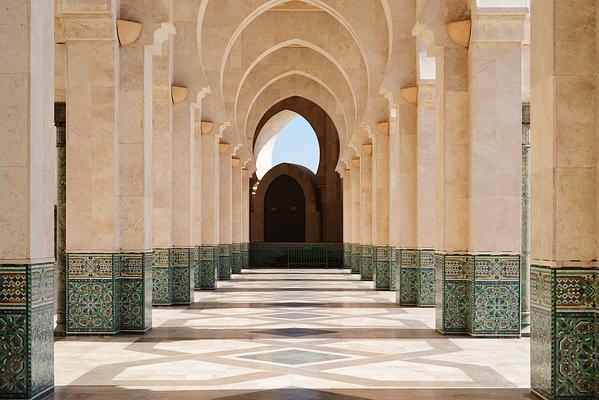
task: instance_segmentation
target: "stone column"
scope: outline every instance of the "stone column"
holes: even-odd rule
[[[421,82],[418,86],[416,162],[417,166],[417,195],[418,203],[416,215],[418,259],[418,281],[416,297],[416,305],[423,307],[430,307],[435,305],[435,238],[436,216],[435,210],[436,192],[436,159],[435,155],[436,145],[436,125],[435,91],[434,82]]]
[[[232,175],[232,198],[231,202],[232,206],[232,217],[231,228],[232,232],[231,259],[231,272],[237,274],[241,273],[242,265],[241,245],[242,227],[241,213],[242,199],[242,190],[241,186],[242,178],[241,174],[242,174],[240,159],[235,157],[231,159]]]
[[[374,243],[373,260],[373,278],[376,290],[389,290],[391,287],[391,251],[389,239],[389,225],[390,213],[389,205],[390,195],[389,184],[390,186],[389,173],[389,137],[387,131],[381,132],[376,131],[372,138],[373,153],[372,160],[372,173],[373,195],[372,199],[373,215],[373,239]]]
[[[172,243],[172,157],[172,111],[170,65],[170,42],[162,43],[162,53],[153,57],[154,69],[153,74],[152,123],[153,127],[152,142],[152,188],[153,194],[152,207],[153,229],[153,250],[154,254],[152,267],[153,279],[153,305],[173,305],[174,290],[173,278],[174,272],[172,268],[174,253]],[[189,252],[185,248],[183,252]]]
[[[241,189],[242,199],[241,203],[242,225],[242,268],[249,268],[249,234],[250,230],[249,223],[250,208],[249,204],[250,200],[250,185],[248,169],[244,168],[242,170],[241,183],[242,187]]]
[[[196,213],[195,204],[201,199],[194,189],[195,180],[200,178],[199,170],[195,169],[196,163],[201,162],[200,153],[196,148],[200,144],[199,135],[196,140],[196,125],[190,115],[190,102],[189,97],[180,103],[172,105],[172,131],[171,150],[172,154],[171,163],[172,170],[171,185],[172,206],[171,217],[171,234],[172,250],[171,259],[174,272],[179,267],[190,270],[189,275],[190,297],[197,278],[198,255],[200,242],[194,235],[194,227],[200,226],[199,213]],[[183,295],[180,300],[183,304]]]
[[[55,271],[55,302],[56,326],[54,330],[55,336],[64,336],[66,332],[66,304],[65,300],[66,292],[66,103],[55,103],[54,111],[54,118],[56,129],[56,138],[57,160],[56,169],[57,187],[55,225],[55,256],[56,260]]]
[[[201,173],[202,184],[201,189],[201,221],[200,225],[202,230],[201,243],[199,254],[199,265],[198,276],[196,279],[196,289],[216,289],[219,273],[219,220],[220,222],[219,213],[219,159],[220,155],[219,150],[219,145],[220,135],[215,127],[210,133],[203,133],[201,136]]]
[[[352,220],[351,224],[352,228],[352,250],[351,273],[360,274],[361,258],[361,245],[360,247],[361,239],[361,223],[360,206],[361,202],[360,183],[360,158],[351,159],[350,177],[351,181],[351,200]]]
[[[469,49],[470,134],[469,221],[469,248],[473,261],[474,272],[470,277],[470,310],[468,331],[471,335],[520,336],[520,273],[522,188],[521,183],[522,137],[521,50],[527,9],[516,9],[504,10],[477,8],[472,12],[472,33]]]
[[[0,111],[2,115],[2,129],[0,135],[0,241],[0,367],[0,398],[27,398],[44,397],[53,390],[54,382],[53,319],[54,275],[54,207],[56,196],[56,141],[53,123],[53,77],[54,11],[52,2],[26,0],[11,3],[0,8],[0,46],[3,56],[0,66]]]
[[[522,322],[521,329],[523,336],[530,336],[530,239],[531,229],[530,206],[530,183],[531,179],[530,172],[531,163],[530,156],[530,103],[523,103],[522,108],[522,215],[521,222],[522,226],[521,263],[520,276],[521,274],[521,288],[520,292],[521,298],[521,304]]]
[[[119,153],[118,104],[119,84],[118,65],[119,47],[115,29],[115,16],[110,1],[100,5],[70,0],[62,2],[63,8],[62,22],[66,40],[68,77],[66,90],[67,96],[67,192],[66,204],[67,214],[67,334],[114,334],[121,330],[119,286],[120,207],[119,202]],[[97,305],[92,309],[80,305],[91,302]]]
[[[416,158],[417,132],[416,123],[417,119],[416,106],[402,98],[399,110],[399,136],[398,143],[399,161],[398,184],[398,208],[400,223],[398,228],[400,249],[398,264],[399,268],[396,279],[396,296],[399,305],[417,305],[418,291],[418,270],[419,254],[417,250],[417,230],[416,226],[417,204],[417,177]]]
[[[390,258],[390,287],[393,291],[397,289],[397,279],[400,254],[399,231],[400,219],[398,203],[399,205],[399,131],[398,110],[398,106],[391,106],[389,114],[389,225],[390,229],[389,234],[389,240],[391,249]]]
[[[231,267],[230,256],[232,240],[232,176],[231,153],[231,146],[227,143],[219,143],[219,185],[218,185],[219,199],[219,272],[218,270],[219,280],[227,280],[231,278]]]
[[[153,58],[146,48],[146,43],[151,43],[153,39],[151,26],[146,26],[138,40],[132,44],[120,48],[119,62],[120,82],[118,121],[119,152],[117,162],[119,170],[120,263],[119,288],[120,302],[129,305],[121,310],[121,330],[144,331],[151,328],[153,227],[152,222],[152,143],[153,137],[152,112],[153,102],[152,98]],[[127,18],[128,1],[122,1],[121,18]],[[168,269],[168,250],[166,256],[166,264]]]
[[[346,268],[351,268],[351,245],[352,247],[351,232],[352,228],[351,223],[351,184],[350,171],[349,169],[345,169],[342,176],[343,200],[343,243],[344,253],[343,266]]]
[[[373,205],[372,164],[372,144],[364,144],[361,146],[360,161],[360,249],[361,253],[360,272],[360,276],[361,280],[373,281],[373,214],[372,209]]]
[[[579,1],[574,8],[570,3],[557,0],[533,0],[531,6],[531,44],[532,58],[531,113],[531,159],[532,163],[531,202],[532,233],[531,252],[531,386],[534,393],[545,399],[595,399],[599,396],[597,353],[599,271],[597,266],[598,248],[598,158],[597,147],[598,96],[597,20],[599,13],[599,5],[593,0]]]

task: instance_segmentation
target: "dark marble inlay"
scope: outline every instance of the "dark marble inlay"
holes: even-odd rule
[[[326,315],[320,314],[307,313],[297,312],[288,312],[290,313],[272,314],[267,315],[267,317],[277,318],[284,319],[309,319],[322,317],[326,317]]]
[[[315,336],[322,335],[326,335],[336,333],[335,331],[321,329],[299,328],[281,328],[279,329],[272,329],[259,331],[255,332],[259,334],[292,337]]]
[[[272,352],[269,352],[239,356],[236,358],[240,358],[283,364],[292,365],[311,364],[343,359],[347,359],[348,357],[340,355],[316,352],[294,349],[289,349]]]

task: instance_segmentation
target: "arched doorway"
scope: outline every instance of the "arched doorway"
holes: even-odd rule
[[[305,242],[306,236],[306,225],[305,198],[303,190],[297,181],[289,175],[284,174],[277,177],[271,184],[267,190],[264,202],[264,242]]]

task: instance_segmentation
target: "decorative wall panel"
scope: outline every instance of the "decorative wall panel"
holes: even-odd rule
[[[399,254],[399,271],[397,284],[398,296],[400,305],[414,306],[417,305],[418,289],[418,250],[414,249],[400,249]]]
[[[172,278],[173,280],[172,273],[170,255],[170,249],[166,248],[154,248],[152,271],[153,279],[153,305],[172,305]]]
[[[242,261],[241,244],[239,243],[233,243],[231,246],[231,270],[233,274],[240,274],[242,271]]]
[[[219,273],[219,247],[214,245],[212,246],[200,246],[199,251],[199,271],[195,287],[197,289],[216,289]]]
[[[389,290],[391,285],[391,247],[383,246],[378,246],[374,248],[374,274],[375,290]]]
[[[187,305],[193,303],[194,295],[195,262],[194,257],[195,249],[189,248],[172,248],[171,251],[170,258],[172,274],[172,286],[171,290],[172,296],[172,305],[178,305],[182,304]]]
[[[231,279],[231,275],[232,271],[231,266],[231,244],[218,244],[218,280],[227,280]]]
[[[418,278],[417,305],[421,307],[435,307],[435,254],[434,250],[419,250],[418,259]]]
[[[534,393],[546,399],[596,399],[599,395],[599,370],[597,354],[599,345],[598,298],[598,272],[596,268],[554,268],[532,265],[531,270],[531,385]]]
[[[120,253],[120,271],[118,280],[119,288],[119,297],[117,305],[119,310],[120,324],[120,330],[124,332],[144,332],[150,329],[152,325],[151,309],[152,305],[152,289],[153,285],[152,268],[152,264],[153,252],[144,252],[142,253]]]
[[[374,247],[371,245],[360,245],[361,252],[360,275],[361,280],[369,281],[373,280],[373,253]]]
[[[54,263],[25,265],[8,264],[0,265],[0,398],[24,398],[29,399],[45,396],[53,390],[54,382],[54,355],[53,346],[54,312],[53,308],[54,284]]]

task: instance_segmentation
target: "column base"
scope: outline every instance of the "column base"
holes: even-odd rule
[[[191,305],[194,301],[195,264],[194,257],[195,249],[189,248],[172,248],[170,251],[170,258],[172,273],[172,286],[171,290],[172,296],[172,305]]]
[[[376,246],[374,249],[374,274],[375,290],[390,290],[391,284],[391,247],[385,246]]]
[[[397,290],[397,273],[399,256],[400,250],[397,248],[391,247],[390,250],[390,290]]]
[[[199,261],[198,268],[196,271],[197,275],[195,289],[208,290],[212,290],[216,289],[219,275],[219,249],[217,245],[199,246]]]
[[[231,246],[231,272],[234,274],[240,274],[242,271],[242,261],[241,244],[239,243],[233,243]]]
[[[417,306],[418,290],[418,250],[412,249],[399,249],[399,255],[398,270],[396,270],[396,288],[397,304],[404,306]]]
[[[360,244],[355,243],[350,246],[352,246],[351,261],[351,273],[354,274],[359,274],[361,269],[361,249]]]
[[[374,247],[371,245],[361,245],[361,255],[360,272],[360,276],[361,280],[366,281],[373,281],[373,251]]]
[[[471,336],[490,337],[520,337],[520,256],[505,255],[437,254],[435,258],[436,268],[436,294],[437,298],[436,315],[436,329],[443,334],[467,334]]]
[[[346,268],[350,268],[351,270],[352,249],[352,244],[350,243],[343,243],[343,267]]]
[[[241,244],[241,249],[242,265],[242,269],[246,269],[249,268],[249,243],[246,242]]]
[[[40,398],[52,392],[54,388],[54,308],[53,304],[54,290],[54,263],[42,264],[0,264],[0,325],[0,398],[12,398],[31,399]]]
[[[173,282],[170,255],[170,249],[166,248],[155,248],[154,252],[152,270],[153,279],[152,302],[152,306],[168,305],[172,305],[172,290]]]
[[[231,244],[218,244],[218,252],[219,258],[218,265],[218,280],[230,280],[232,271],[231,266],[230,253],[231,255]]]
[[[599,319],[598,305],[599,271],[596,267],[582,268],[563,267],[553,268],[546,266],[532,265],[530,278],[531,286],[531,385],[533,393],[542,398],[550,400],[595,399],[599,396],[599,364],[597,360]]]
[[[118,290],[120,291],[117,306],[119,307],[120,327],[120,332],[142,333],[151,329],[152,323],[152,314],[151,310],[152,302],[152,286],[153,281],[152,272],[152,252],[141,252],[139,253],[120,253],[120,272],[119,277],[120,283]]]

